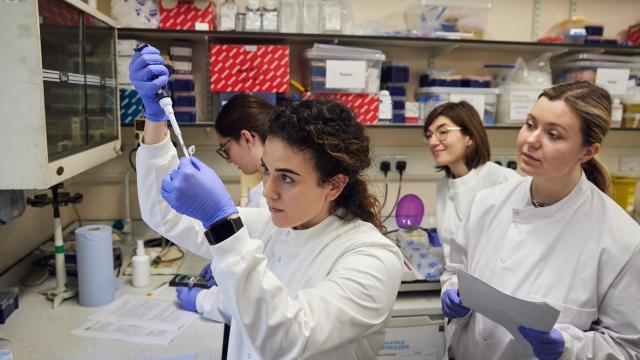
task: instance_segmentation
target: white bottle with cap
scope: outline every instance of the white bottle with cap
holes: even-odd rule
[[[611,122],[611,126],[612,128],[621,127],[623,116],[623,107],[621,103],[620,99],[616,98],[613,99],[612,109]]]
[[[137,240],[136,255],[132,257],[132,283],[134,287],[145,287],[149,285],[150,281],[150,256],[145,254],[144,244],[144,240]]]
[[[278,10],[276,7],[276,0],[265,0],[265,5],[263,10],[263,14],[262,25],[263,31],[267,31],[274,32],[278,31],[278,16],[279,18]]]
[[[245,22],[245,31],[262,31],[262,10],[260,7],[260,0],[248,0],[247,2]]]

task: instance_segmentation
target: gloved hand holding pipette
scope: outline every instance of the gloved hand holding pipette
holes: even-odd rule
[[[148,119],[155,122],[169,120],[185,157],[190,157],[194,151],[192,146],[189,152],[184,143],[180,129],[175,117],[172,105],[171,95],[166,86],[168,81],[169,71],[165,66],[159,50],[145,43],[143,43],[134,49],[134,55],[129,66],[129,78],[140,95],[145,109],[144,115]]]

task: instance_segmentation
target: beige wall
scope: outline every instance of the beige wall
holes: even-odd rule
[[[129,167],[127,157],[123,156],[67,181],[67,190],[74,192],[83,192],[85,199],[77,208],[82,219],[115,219],[124,217],[124,195],[123,178]],[[374,154],[408,154],[408,170],[402,193],[416,193],[425,201],[427,214],[435,214],[435,179],[439,176],[433,173],[431,160],[421,142],[419,129],[367,129],[373,138]],[[52,212],[50,208],[37,209],[28,207],[24,216],[5,226],[0,226],[0,273],[52,235]],[[530,41],[533,0],[493,0],[493,9],[489,12],[486,38],[491,40]],[[640,19],[640,0],[616,0],[612,1],[578,0],[577,14],[586,16],[591,22],[605,25],[605,35],[612,37],[631,23]],[[198,155],[220,172],[237,202],[240,193],[238,172],[215,155],[215,140],[209,128],[184,128],[183,132],[187,142],[196,144]],[[383,25],[393,29],[402,27],[402,12],[413,0],[384,1],[380,0],[350,0],[356,22],[382,20]],[[511,61],[520,54],[515,52],[495,53],[476,51],[461,55],[455,51],[437,59],[436,66],[454,67],[459,72],[480,72],[482,63],[489,62]],[[618,159],[621,154],[640,154],[640,132],[611,132],[605,144],[602,158],[607,166],[615,173],[618,168]],[[540,30],[542,34],[553,24],[569,15],[569,0],[544,0],[541,7]],[[517,130],[490,130],[489,134],[494,154],[507,157],[513,156]],[[406,48],[383,48],[389,59],[408,59],[413,68],[422,69],[426,67],[425,54]],[[130,150],[133,143],[133,129],[124,127],[122,133],[125,155]],[[390,176],[389,201],[384,213],[388,213],[397,191],[397,175]],[[134,218],[139,218],[135,182],[132,176],[131,186],[131,209]],[[379,174],[373,170],[370,175],[374,183],[373,189],[380,195],[384,187]],[[70,208],[65,208],[62,213],[63,223],[67,224],[76,218]],[[109,1],[101,0],[98,7],[105,13],[109,13]]]

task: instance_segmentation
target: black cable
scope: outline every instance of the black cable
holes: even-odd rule
[[[388,196],[388,180],[386,174],[385,176],[385,187],[384,198],[383,202],[381,206],[381,212],[382,210],[386,204]]]
[[[400,173],[398,191],[397,196],[394,204],[393,207],[390,212],[382,221],[383,224],[391,217],[395,210],[398,204],[401,192],[402,186],[402,173]]]
[[[139,146],[139,145],[137,146],[132,148],[129,153],[128,155],[129,163],[134,172],[136,171],[136,166],[132,158],[132,154],[134,154],[137,150]]]

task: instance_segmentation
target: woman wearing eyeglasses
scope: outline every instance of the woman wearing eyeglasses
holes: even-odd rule
[[[226,161],[234,164],[246,175],[251,175],[260,171],[260,160],[262,155],[267,134],[268,120],[274,107],[258,96],[251,94],[238,94],[231,98],[222,108],[218,114],[215,124],[216,135],[220,145],[216,151]],[[256,207],[267,208],[266,201],[263,196],[263,183],[261,181],[249,191],[246,207]]]
[[[452,258],[460,255],[464,250],[457,240],[456,235],[461,223],[475,196],[479,191],[520,177],[515,171],[498,165],[490,161],[490,149],[487,136],[482,121],[474,107],[465,101],[455,103],[450,102],[439,105],[427,116],[423,129],[425,139],[439,171],[445,171],[445,176],[437,183],[437,206],[436,210],[438,235],[443,246],[446,264],[450,263]],[[450,270],[446,269],[441,277],[442,289],[450,287],[457,288],[457,279]],[[453,330],[453,326],[447,326],[445,333],[448,347]]]
[[[481,280],[509,295],[532,301],[544,301],[560,311],[559,318],[550,332],[519,326],[520,334],[528,344],[522,347],[506,329],[464,306],[466,293],[459,299],[454,288],[445,291],[454,302],[443,296],[444,315],[458,325],[452,341],[452,349],[456,359],[534,359],[547,360],[568,359],[640,359],[640,225],[608,196],[610,180],[607,170],[596,158],[611,121],[612,102],[608,91],[586,80],[556,85],[543,91],[531,110],[517,137],[518,167],[529,176],[485,190],[477,195],[458,233],[458,240],[465,245],[466,252],[455,263]]]
[[[497,185],[510,180],[521,178],[516,172],[508,168],[500,166],[490,161],[490,149],[487,136],[482,121],[474,107],[466,101],[442,103],[427,115],[423,129],[425,139],[439,171],[445,171],[445,176],[437,183],[437,228],[439,237],[443,245],[446,264],[450,261],[451,254],[462,250],[460,246],[456,241],[455,235],[460,226],[461,220],[467,212],[474,197],[480,190]],[[441,279],[444,285],[451,277],[451,273],[446,270]]]

